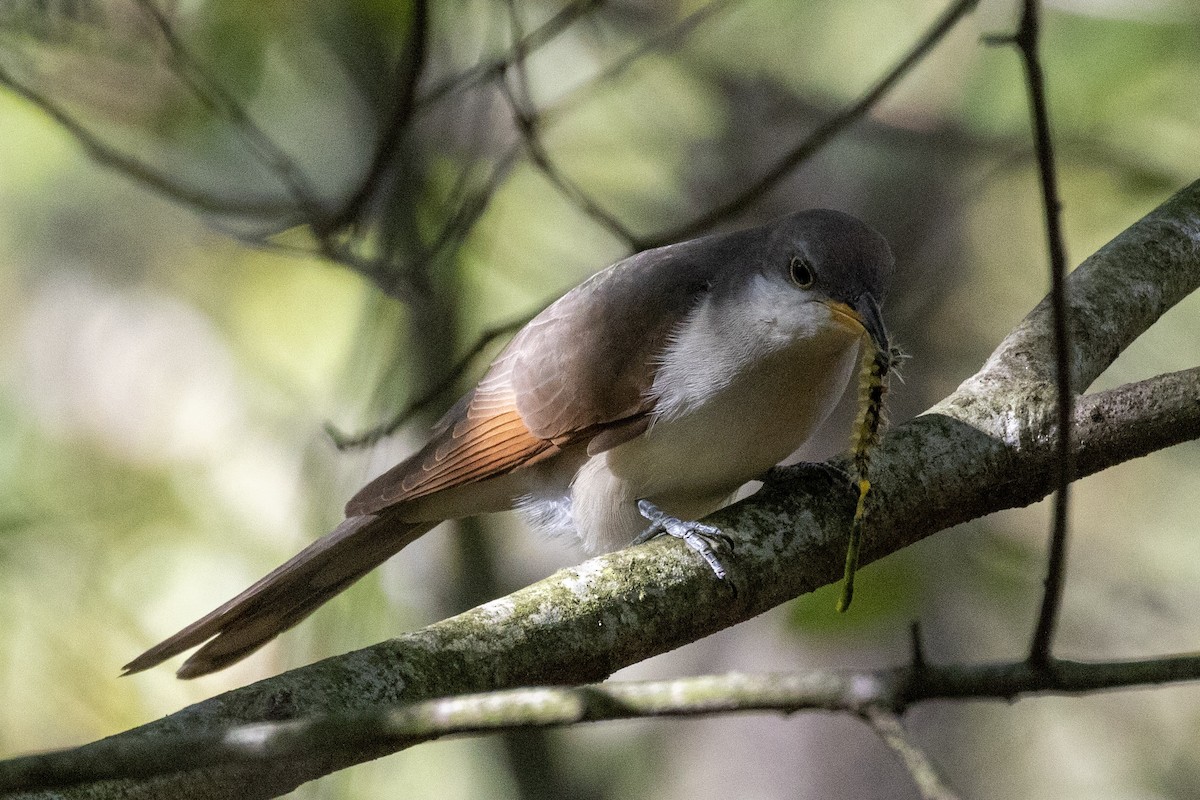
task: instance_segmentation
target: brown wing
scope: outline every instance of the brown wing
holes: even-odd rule
[[[518,410],[533,435],[556,441],[589,438],[616,425],[627,425],[652,410],[657,399],[650,392],[662,356],[674,332],[709,292],[719,290],[722,280],[739,268],[744,252],[743,233],[706,237],[637,254],[599,273],[554,303],[519,332],[505,353],[512,355],[511,381]]]
[[[504,473],[535,460],[552,455],[559,449],[554,442],[535,436],[526,425],[516,407],[508,374],[510,363],[498,359],[478,386],[451,409],[435,429],[433,437],[420,451],[375,479],[356,494],[345,507],[348,516],[371,514],[395,504],[425,496],[446,488],[466,484]]]
[[[650,393],[659,358],[675,329],[710,288],[722,264],[737,253],[736,235],[694,241],[641,253],[604,270],[565,295],[528,323],[500,354],[478,386],[451,409],[435,428],[433,438],[416,454],[365,486],[346,506],[347,515],[375,514],[387,507],[453,487],[500,475],[552,456],[568,445],[597,440],[592,455],[642,433],[656,399]]]

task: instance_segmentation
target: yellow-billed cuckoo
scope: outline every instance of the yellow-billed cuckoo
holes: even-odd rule
[[[796,213],[754,229],[705,237],[642,252],[606,268],[569,292],[523,327],[497,357],[478,384],[445,414],[424,448],[371,482],[348,502],[345,522],[236,597],[128,663],[125,674],[141,671],[202,643],[177,673],[186,679],[224,668],[261,647],[443,520],[517,507],[538,528],[575,534],[590,552],[624,547],[650,524],[647,534],[664,532],[684,539],[724,575],[706,539],[717,531],[694,521],[721,506],[738,488],[793,453],[828,415],[850,382],[865,335],[886,353],[889,345],[878,307],[894,265],[883,236],[851,216],[826,209]]]

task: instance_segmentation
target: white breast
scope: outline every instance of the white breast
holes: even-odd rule
[[[677,517],[693,520],[718,508],[733,491],[794,452],[826,418],[852,378],[862,332],[838,322],[821,302],[797,302],[795,293],[781,291],[762,280],[739,304],[701,305],[680,328],[663,357],[653,388],[658,399],[652,427],[642,436],[588,460],[580,468],[570,489],[570,519],[576,532],[591,551],[625,546],[646,524],[636,511],[636,501],[645,497]]]

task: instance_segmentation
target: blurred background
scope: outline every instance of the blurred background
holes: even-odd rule
[[[82,743],[150,720],[233,687],[413,629],[511,591],[584,557],[567,542],[538,539],[507,515],[436,530],[246,663],[209,678],[180,683],[166,667],[118,681],[119,665],[237,592],[334,525],[353,490],[410,451],[503,340],[494,342],[390,438],[340,452],[323,426],[354,434],[386,422],[440,385],[483,333],[528,316],[584,277],[643,245],[665,241],[744,191],[881,77],[949,5],[945,0],[751,0],[713,2],[483,0],[422,4],[368,0],[280,3],[11,0],[0,4],[0,690],[0,756]],[[910,358],[890,398],[892,421],[906,421],[958,386],[1047,290],[1046,259],[1023,81],[1014,51],[979,41],[1013,29],[1017,3],[985,0],[874,109],[794,170],[702,228],[727,230],[812,205],[848,210],[881,229],[893,244],[900,268],[884,314]],[[625,723],[433,743],[316,781],[295,793],[304,798],[517,798],[915,798],[909,779],[871,732],[847,716],[807,714]],[[931,660],[1013,659],[1024,654],[1040,597],[1048,514],[1043,504],[946,531],[864,570],[852,612],[838,616],[830,587],[721,634],[623,671],[617,678],[892,665],[908,658],[908,623],[920,619]],[[1043,46],[1073,264],[1200,175],[1200,9],[1189,0],[1059,0],[1047,3]],[[921,705],[906,719],[953,785],[972,798],[1195,798],[1200,792],[1200,691],[1189,685],[1081,698]],[[1193,443],[1122,466],[1078,484],[1060,655],[1101,660],[1199,649],[1200,554],[1194,509],[1200,490],[1200,448]],[[1092,387],[1103,388],[1194,365],[1200,349],[1200,303],[1193,297],[1162,319]],[[805,458],[825,458],[845,448],[851,411],[845,406]]]

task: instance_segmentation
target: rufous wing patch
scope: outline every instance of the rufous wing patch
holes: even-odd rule
[[[420,451],[374,480],[357,493],[346,506],[346,514],[351,516],[371,513],[445,489],[474,482],[505,473],[558,449],[556,445],[531,433],[512,402],[511,391],[503,381],[489,382],[485,379],[467,402],[452,408],[453,418],[444,419],[438,426],[435,435]]]
[[[641,253],[602,272],[561,298],[519,331],[471,393],[452,408],[436,427],[431,441],[416,454],[368,484],[347,504],[347,515],[368,514],[446,489],[500,475],[553,455],[567,446],[588,443],[589,456],[605,452],[644,433],[657,400],[650,392],[659,366],[658,359],[679,325],[708,294],[719,264],[707,258],[693,258],[689,248],[679,246]]]

